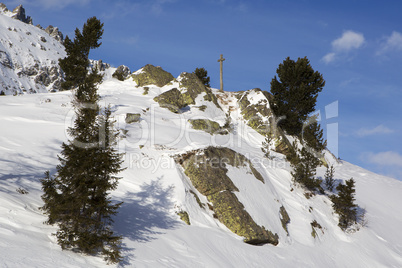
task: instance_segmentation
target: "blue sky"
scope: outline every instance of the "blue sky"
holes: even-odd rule
[[[330,125],[334,131],[338,127],[339,132],[328,137],[334,145],[338,138],[338,151],[340,158],[378,173],[387,175],[402,180],[402,144],[400,140],[402,129],[402,32],[402,1],[340,0],[336,1],[296,0],[267,1],[207,0],[190,1],[180,0],[146,0],[140,1],[118,0],[21,0],[17,1],[2,1],[11,9],[22,3],[28,15],[32,16],[35,24],[58,26],[65,35],[74,36],[73,32],[76,27],[81,28],[88,17],[97,16],[105,25],[102,46],[91,53],[91,58],[100,59],[116,67],[122,64],[127,65],[134,71],[149,63],[161,66],[175,76],[184,71],[191,72],[197,67],[203,67],[207,69],[213,87],[219,87],[219,54],[224,54],[224,88],[229,91],[245,90],[257,87],[269,91],[271,81],[279,64],[288,56],[294,59],[307,56],[315,70],[322,74],[327,83],[318,99],[317,108],[321,113],[322,125],[325,130]]]

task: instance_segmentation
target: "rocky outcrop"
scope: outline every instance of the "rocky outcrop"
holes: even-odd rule
[[[11,60],[7,52],[3,51],[0,50],[0,64],[7,68],[8,68],[12,69],[13,67],[12,61]]]
[[[270,100],[272,103],[272,96],[269,92],[263,91],[258,88],[250,90],[236,93],[240,110],[243,117],[246,121],[248,125],[259,133],[264,136],[270,136],[275,138],[275,151],[287,155],[293,151],[291,143],[288,140],[284,132],[278,127],[276,123],[276,119],[270,107]],[[252,92],[254,96],[259,95],[259,101],[256,103],[251,103],[249,98]]]
[[[64,38],[62,32],[57,28],[59,27],[54,27],[51,25],[49,25],[45,30],[44,28],[45,32],[46,32],[52,37],[56,39],[57,41],[62,42],[63,42]]]
[[[131,113],[127,113],[125,118],[125,122],[128,124],[135,123],[140,121],[141,115],[138,113],[135,114]]]
[[[112,75],[112,77],[113,77],[121,81],[123,81],[128,78],[131,73],[130,68],[124,65],[120,65]]]
[[[165,108],[175,113],[178,113],[180,109],[185,108],[183,107],[187,106],[181,93],[177,88],[174,88],[170,90],[165,92],[154,98],[154,101],[158,102],[160,106],[160,107]]]
[[[5,4],[4,3],[0,3],[0,12],[4,13],[9,11]]]
[[[159,87],[162,87],[167,84],[174,79],[173,75],[168,72],[164,70],[159,66],[154,66],[150,64],[148,64],[142,68],[138,71],[132,74],[133,81],[134,80],[137,84],[137,86],[155,85]]]
[[[244,237],[244,242],[252,244],[259,244],[270,243],[275,245],[278,244],[278,236],[267,230],[262,226],[257,225],[250,215],[245,209],[234,193],[239,191],[232,181],[227,175],[227,165],[238,167],[242,166],[250,168],[250,172],[259,180],[264,183],[262,175],[255,169],[250,161],[244,156],[228,148],[209,147],[202,150],[192,151],[176,157],[176,162],[182,166],[186,175],[191,181],[193,185],[199,192],[207,197],[208,201],[212,203],[213,209],[217,218],[228,228],[233,232]]]
[[[17,6],[12,12],[15,15],[12,15],[12,18],[19,20],[25,23],[33,25],[32,24],[32,18],[30,16],[26,16],[25,11],[25,10],[22,5]]]
[[[188,121],[192,126],[192,128],[198,130],[202,130],[212,135],[216,134],[225,135],[229,134],[230,130],[229,126],[225,126],[221,127],[217,122],[207,119],[189,119]]]
[[[216,96],[212,93],[211,89],[205,86],[199,78],[193,73],[190,73],[184,72],[180,74],[179,78],[180,82],[179,82],[185,102],[189,105],[191,104],[195,104],[195,100],[199,94],[204,93],[205,93],[204,98],[204,100],[213,102],[218,108],[221,108],[219,104],[218,103]]]

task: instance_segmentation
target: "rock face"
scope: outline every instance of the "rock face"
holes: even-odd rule
[[[182,93],[186,103],[189,105],[191,104],[195,104],[195,100],[198,95],[202,93],[205,93],[204,98],[204,100],[210,101],[214,103],[219,109],[220,107],[216,97],[212,92],[210,88],[206,87],[198,77],[193,73],[190,73],[184,72],[179,76],[180,84],[180,88],[182,89]]]
[[[123,81],[128,78],[128,77],[131,73],[130,69],[126,66],[124,65],[120,65],[113,74],[112,77],[113,77],[121,81]]]
[[[13,18],[21,21],[25,23],[33,25],[32,24],[32,18],[30,16],[26,16],[25,11],[25,10],[22,5],[20,5],[16,7],[12,12],[14,15],[11,17]]]
[[[222,127],[216,122],[212,120],[206,119],[189,119],[188,121],[192,126],[192,128],[198,130],[202,130],[212,135],[217,134],[221,135],[225,135],[229,134],[230,130],[229,127],[224,126]]]
[[[249,166],[250,170],[254,177],[264,183],[264,179],[260,173],[255,169],[250,161],[244,156],[228,148],[209,147],[202,150],[192,151],[177,157],[176,161],[184,168],[184,172],[198,191],[207,197],[208,201],[213,204],[213,209],[218,219],[228,228],[233,232],[244,237],[244,242],[252,244],[259,244],[270,243],[275,245],[278,244],[278,236],[267,230],[262,226],[257,225],[233,192],[239,191],[227,175],[227,170],[226,165],[230,165],[234,167],[245,166]]]
[[[134,113],[127,113],[126,116],[125,121],[127,124],[136,123],[134,122],[139,122],[141,117],[142,116],[138,113],[132,114]]]
[[[60,42],[63,42],[64,38],[62,33],[63,32],[59,31],[58,27],[54,27],[51,25],[49,25],[45,30],[49,35],[55,39]]]
[[[168,72],[167,72],[160,67],[158,66],[156,67],[150,64],[148,64],[142,68],[138,71],[132,74],[132,78],[137,84],[140,87],[148,85],[155,85],[159,87],[162,87],[174,79],[173,75]]]
[[[60,43],[62,39],[62,34],[56,27],[50,26],[45,30],[40,27],[36,27],[32,25],[32,18],[26,15],[25,10],[21,5],[15,8],[11,13],[4,4],[0,4],[0,25],[5,26],[0,29],[0,91],[7,95],[12,94],[32,93],[41,92],[58,91],[63,80],[63,73],[58,64],[58,59],[66,56],[64,46]]]
[[[169,110],[175,113],[178,113],[180,109],[185,108],[183,107],[187,106],[181,93],[177,88],[174,88],[170,90],[165,92],[154,98],[154,101],[158,102],[161,107]]]
[[[284,133],[281,129],[276,127],[276,120],[277,120],[274,116],[269,104],[272,99],[272,95],[269,93],[258,88],[256,88],[251,90],[243,92],[237,92],[236,95],[241,113],[243,117],[246,121],[248,125],[259,133],[264,136],[271,136],[276,139],[275,150],[277,152],[287,155],[292,152],[292,146]],[[253,98],[259,99],[258,101],[254,101]]]

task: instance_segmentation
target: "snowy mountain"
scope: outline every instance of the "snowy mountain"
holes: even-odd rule
[[[269,94],[257,89],[240,92],[226,92],[205,88],[193,74],[183,73],[175,78],[161,68],[148,65],[119,80],[115,78],[116,68],[105,68],[104,80],[99,89],[102,107],[111,104],[117,128],[120,129],[119,151],[125,153],[124,170],[117,190],[111,193],[114,201],[123,201],[114,225],[116,233],[123,236],[123,267],[402,267],[402,209],[402,182],[375,174],[346,162],[337,160],[327,151],[324,157],[326,163],[335,167],[335,180],[339,183],[353,177],[356,182],[356,199],[360,216],[365,210],[365,218],[345,233],[338,226],[338,215],[334,213],[328,193],[309,196],[304,189],[292,181],[290,167],[283,154],[294,139],[278,132],[271,153],[272,159],[265,158],[261,148],[264,138],[260,133],[261,125],[272,125]],[[52,233],[56,232],[56,227],[43,224],[46,218],[38,208],[43,205],[40,180],[47,169],[54,174],[61,143],[68,140],[67,129],[72,124],[75,114],[71,102],[72,92],[48,92],[49,87],[37,89],[38,94],[0,96],[0,246],[0,263],[2,267],[110,267],[99,256],[88,256],[61,249]],[[13,67],[15,62],[24,63],[24,68],[35,62],[42,66],[65,55],[57,40],[52,39],[40,29],[0,13],[2,46],[8,40],[27,45],[29,52],[6,50]],[[15,86],[16,92],[32,87],[32,77],[16,74],[17,68],[9,68],[2,64],[0,79]],[[324,177],[325,166],[318,168],[318,177]],[[28,46],[39,37],[34,48]],[[41,43],[40,36],[45,36],[47,42]],[[46,50],[38,49],[37,44],[45,46]],[[211,162],[215,169],[208,169]]]
[[[44,29],[40,26],[32,26],[32,18],[26,16],[23,7],[19,6],[10,12],[5,5],[0,2],[0,94],[13,95],[20,94],[24,92],[31,93],[54,91],[60,89],[60,84],[62,80],[62,73],[58,65],[58,59],[66,56],[64,47],[61,43],[63,36],[56,27],[50,26]]]

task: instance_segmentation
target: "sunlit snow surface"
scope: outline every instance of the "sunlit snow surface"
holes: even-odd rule
[[[150,86],[148,95],[130,79],[123,82],[110,78],[112,68],[107,75],[107,80],[100,86],[101,106],[111,105],[117,122],[116,128],[128,130],[125,138],[121,138],[118,145],[120,151],[125,153],[124,171],[117,190],[111,193],[114,201],[125,201],[115,219],[115,231],[123,237],[124,267],[402,267],[402,182],[375,174],[346,162],[337,162],[330,157],[326,157],[335,165],[335,179],[340,180],[354,178],[356,182],[356,201],[359,207],[366,210],[367,226],[354,233],[344,233],[337,226],[337,216],[333,214],[328,197],[319,194],[307,200],[302,190],[292,183],[288,165],[279,153],[273,161],[254,161],[262,158],[261,143],[264,138],[246,126],[235,106],[231,114],[235,130],[231,135],[214,135],[191,129],[187,119],[206,117],[224,124],[225,113],[201,98],[197,98],[197,103],[179,114],[174,114],[160,107],[153,99],[156,95],[178,86],[177,82],[162,88]],[[66,131],[75,116],[71,106],[71,92],[62,92],[0,97],[0,267],[115,267],[106,265],[101,257],[81,255],[70,251],[62,251],[51,234],[56,231],[55,227],[42,224],[47,219],[38,208],[42,205],[40,180],[47,169],[54,174],[61,143],[67,140]],[[228,167],[228,175],[239,189],[236,195],[256,222],[279,235],[279,245],[252,246],[242,242],[242,238],[234,234],[212,216],[210,209],[201,209],[189,190],[196,192],[204,204],[208,200],[200,195],[171,157],[189,150],[206,147],[210,145],[229,147],[245,155],[253,161],[265,180],[264,184],[250,175],[246,168]],[[292,220],[288,225],[289,235],[283,229],[279,220],[279,208],[283,204]],[[127,125],[124,120],[126,113],[141,113],[141,122]],[[310,224],[315,219],[323,228],[315,239],[311,235],[312,229]],[[191,225],[186,225],[175,213],[180,210],[189,212]],[[235,97],[227,93],[225,111],[235,104]],[[326,168],[320,168],[317,175],[323,177]],[[204,113],[198,109],[199,105],[208,105]],[[17,193],[18,188],[26,190],[28,194]]]

